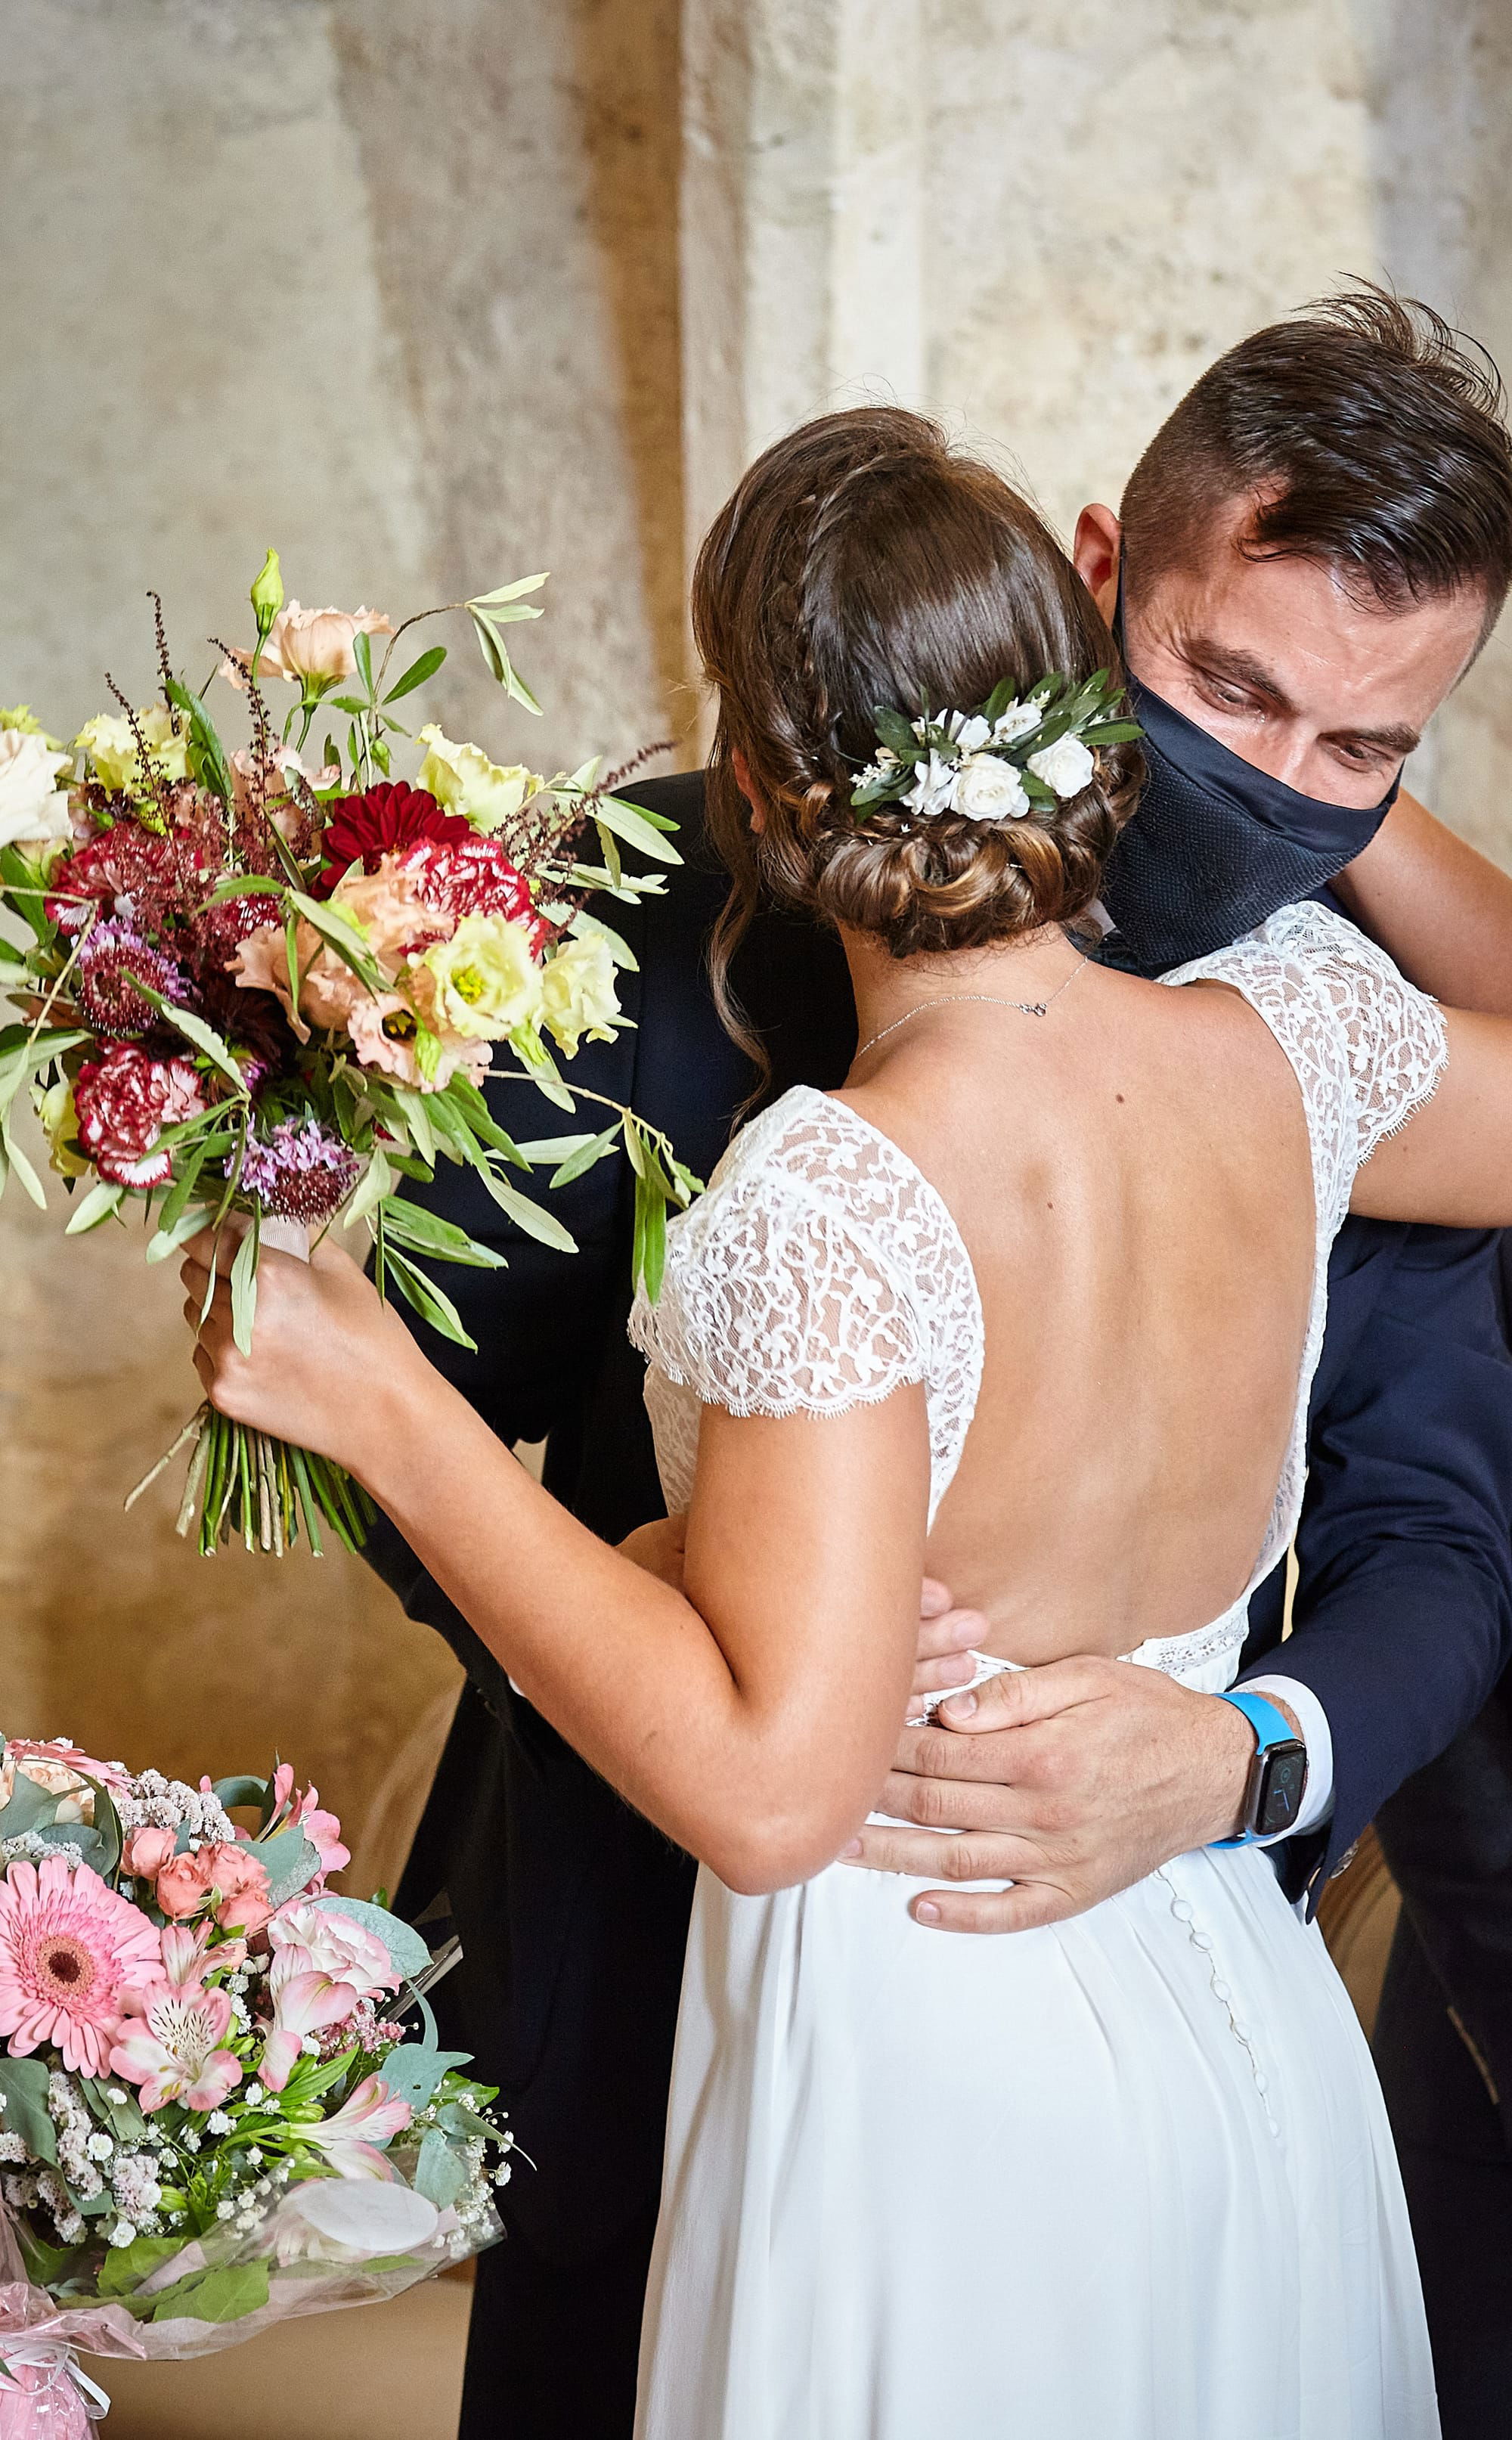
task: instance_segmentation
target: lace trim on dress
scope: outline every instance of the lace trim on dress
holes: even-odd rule
[[[703,1199],[670,1224],[663,1292],[654,1307],[639,1295],[631,1317],[631,1337],[650,1361],[647,1393],[668,1499],[686,1498],[696,1460],[697,1418],[653,1382],[739,1415],[839,1414],[922,1380],[927,1386],[931,1453],[931,1518],[955,1470],[979,1391],[983,1356],[981,1301],[965,1245],[942,1198],[899,1147],[845,1103],[803,1085],[786,1094],[734,1139]]]

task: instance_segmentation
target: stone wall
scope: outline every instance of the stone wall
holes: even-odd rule
[[[436,699],[448,727],[550,766],[696,728],[682,602],[687,549],[743,461],[788,421],[832,402],[881,392],[934,405],[1015,463],[1062,528],[1085,496],[1115,497],[1140,442],[1207,358],[1246,329],[1357,270],[1418,284],[1512,358],[1512,275],[1500,241],[1512,177],[1498,134],[1512,85],[1512,18],[1492,0],[9,0],[0,201],[6,347],[0,353],[0,700],[28,699],[60,730],[99,706],[105,666],[134,692],[151,682],[144,587],[159,585],[181,640],[224,631],[271,540],[300,596],[407,609],[549,566],[548,617],[520,637],[546,717],[505,716],[464,632]],[[195,1398],[175,1290],[125,1231],[71,1243],[12,1192],[0,1214],[0,1718],[181,1766],[254,1766],[279,1741],[358,1815],[409,1723],[448,1686],[451,1664],[352,1562],[198,1560],[173,1539],[167,1484],[123,1520],[117,1503]],[[1494,646],[1446,715],[1423,769],[1445,815],[1498,854],[1512,851],[1497,755],[1512,728],[1505,654]]]

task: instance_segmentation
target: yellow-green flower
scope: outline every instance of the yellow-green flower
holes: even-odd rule
[[[50,1166],[61,1175],[73,1178],[88,1174],[90,1163],[81,1151],[79,1140],[79,1124],[71,1082],[64,1078],[37,1097],[37,1114],[49,1146]]]
[[[476,745],[449,741],[436,724],[428,724],[417,733],[428,750],[415,784],[432,794],[443,807],[468,819],[474,829],[486,834],[493,833],[515,815],[543,784],[541,777],[522,765],[501,766],[492,762]]]
[[[430,1018],[436,1032],[498,1040],[539,1018],[542,1007],[542,974],[532,955],[528,928],[496,914],[464,916],[452,937],[427,950],[417,975],[429,977]]]
[[[74,742],[75,750],[86,752],[98,779],[109,789],[131,792],[141,787],[141,776],[131,727],[123,714],[98,714],[85,724]],[[151,759],[169,781],[175,781],[187,777],[187,740],[165,706],[154,704],[137,713],[137,723]]]
[[[48,749],[56,754],[67,751],[62,742],[45,731],[31,711],[29,706],[23,704],[8,709],[0,707],[0,733],[8,730],[40,736]]]
[[[543,971],[543,1021],[566,1057],[574,1057],[584,1035],[591,1040],[610,1040],[622,1020],[616,996],[614,961],[602,934],[593,933],[564,941]]]

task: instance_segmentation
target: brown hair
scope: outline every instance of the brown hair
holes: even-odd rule
[[[1141,776],[1137,752],[1126,745],[1100,748],[1093,783],[1051,811],[996,824],[946,814],[917,824],[902,806],[853,813],[851,786],[877,751],[874,711],[974,710],[1005,677],[1023,692],[1050,671],[1079,680],[1118,662],[1115,645],[1091,597],[1037,512],[987,465],[953,449],[937,424],[898,408],[869,407],[819,418],[778,441],[756,461],[712,526],[699,555],[692,589],[693,632],[720,708],[706,780],[709,828],[734,883],[711,952],[716,992],[725,1023],[748,1048],[756,1047],[728,993],[728,963],[761,896],[879,937],[897,958],[986,946],[1077,915],[1089,906]],[[736,750],[744,756],[765,827],[756,835],[731,765]]]
[[[1241,341],[1207,369],[1155,435],[1128,481],[1121,511],[1127,583],[1135,590],[1191,559],[1225,504],[1248,496],[1254,508],[1241,547],[1250,556],[1302,556],[1328,565],[1356,600],[1395,611],[1470,585],[1485,590],[1488,634],[1512,582],[1512,449],[1501,380],[1493,360],[1426,305],[1362,281]]]

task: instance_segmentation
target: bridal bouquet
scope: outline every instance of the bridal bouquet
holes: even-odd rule
[[[271,1777],[188,1785],[93,1759],[66,1742],[0,1741],[0,2436],[74,2440],[104,2400],[75,2354],[177,2359],[217,2350],[294,2315],[387,2297],[494,2242],[500,2231],[489,2190],[507,2181],[511,2139],[489,2108],[496,2093],[459,2073],[467,2056],[439,2049],[423,1988],[435,1971],[424,1941],[382,1907],[329,1893],[326,1876],[349,1861],[337,1821],[281,1764]]]
[[[622,848],[675,865],[665,818],[626,802],[594,763],[548,779],[422,725],[414,781],[393,777],[393,754],[412,739],[397,713],[447,658],[438,643],[390,674],[396,646],[417,620],[286,605],[275,552],[250,590],[256,631],[249,646],[220,645],[218,675],[245,708],[248,743],[229,748],[205,699],[174,672],[155,595],[160,698],[139,709],[109,681],[120,709],[91,718],[69,745],[47,734],[26,708],[0,712],[0,905],[17,920],[0,960],[22,1020],[0,1030],[0,1188],[10,1170],[39,1204],[44,1190],[11,1131],[17,1096],[30,1089],[60,1173],[83,1184],[69,1234],[141,1211],[154,1263],[207,1226],[237,1247],[230,1273],[238,1344],[250,1346],[261,1247],[306,1252],[311,1232],[365,1221],[376,1247],[376,1276],[446,1336],[469,1344],[454,1305],[417,1258],[493,1266],[503,1259],[402,1193],[406,1179],[431,1180],[438,1158],[469,1164],[510,1220],[548,1246],[575,1250],[567,1229],[514,1181],[541,1162],[561,1185],[623,1142],[636,1178],[635,1269],[656,1293],[667,1211],[698,1187],[659,1131],[563,1077],[559,1062],[621,1027],[614,975],[631,953],[586,903],[606,893],[629,901],[663,887],[661,874],[626,871]],[[371,1515],[362,1491],[334,1464],[232,1424],[204,1406],[168,1454],[195,1443],[178,1524],[208,1556],[228,1534],[278,1553],[304,1530],[318,1556],[322,1521],[355,1548]],[[501,1046],[514,1055],[504,1073],[567,1109],[602,1102],[608,1125],[524,1146],[500,1124],[480,1087]],[[535,575],[460,603],[506,695],[539,709],[506,649],[504,626],[534,616]],[[269,698],[292,687],[295,700],[276,726]],[[325,739],[318,758],[307,752],[317,719]]]

